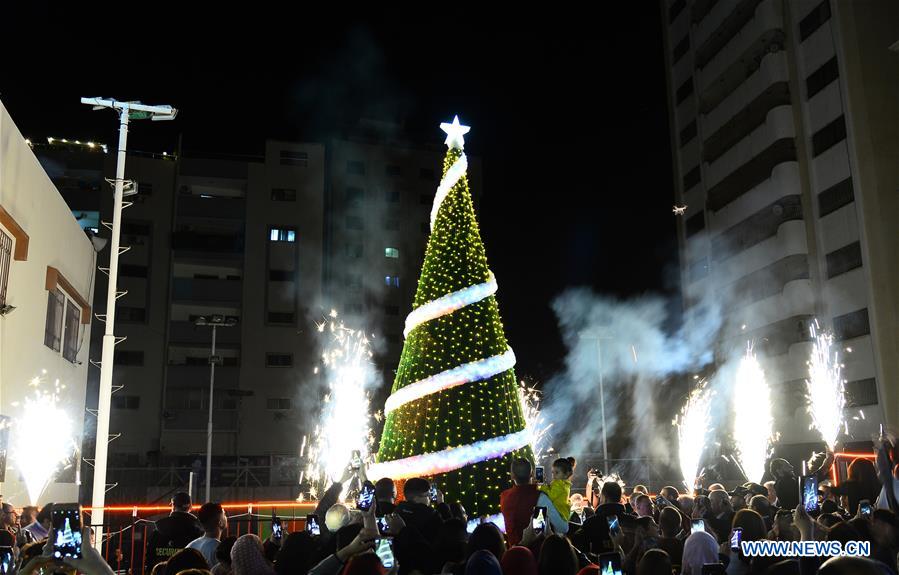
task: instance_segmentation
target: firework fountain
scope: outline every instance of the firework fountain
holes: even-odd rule
[[[20,408],[20,413],[11,420],[11,434],[10,457],[12,463],[23,478],[31,504],[36,504],[39,498],[64,463],[71,458],[76,449],[72,422],[67,412],[59,406],[59,395],[66,388],[57,379],[51,392],[42,388],[42,378],[36,377],[29,382],[29,386],[34,388],[33,393],[25,399],[23,403],[15,402],[11,404],[14,408]],[[35,435],[33,424],[43,421],[52,421],[52,432]],[[34,444],[37,439],[40,445]]]
[[[541,397],[541,392],[535,388],[527,385],[525,381],[521,381],[519,387],[519,396],[526,424],[526,428],[530,434],[530,442],[534,455],[535,462],[539,463],[543,458],[553,452],[553,448],[549,444],[549,431],[553,424],[546,422],[540,411]]]
[[[306,465],[301,475],[301,482],[308,481],[312,486],[312,495],[340,477],[354,451],[359,451],[363,461],[369,460],[374,439],[371,430],[370,398],[367,389],[374,375],[369,337],[362,331],[348,328],[338,318],[337,312],[332,310],[330,316],[317,325],[319,332],[327,332],[330,341],[322,356],[322,367],[316,369],[316,373],[321,373],[327,378],[327,389],[319,422],[311,438],[303,437],[300,456],[306,460]]]
[[[842,367],[838,353],[832,349],[833,334],[819,332],[818,324],[816,320],[809,328],[814,342],[809,362],[809,376],[807,380],[808,411],[812,419],[811,427],[817,429],[829,449],[833,450],[838,435],[844,424],[844,382],[841,371]]]
[[[773,433],[773,422],[770,389],[766,381],[764,372],[750,345],[738,366],[733,393],[733,438],[736,445],[737,459],[748,481],[758,482],[762,481]]]
[[[689,396],[685,405],[673,422],[678,431],[679,451],[679,464],[686,488],[692,492],[699,470],[699,465],[706,443],[706,439],[711,427],[710,420],[711,400],[713,393],[706,385],[705,380],[701,380],[699,385]]]

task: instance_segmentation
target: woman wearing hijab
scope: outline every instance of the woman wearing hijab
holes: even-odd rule
[[[234,575],[276,575],[274,570],[265,557],[261,540],[254,534],[247,534],[238,538],[231,550],[232,567]]]
[[[684,547],[682,563],[682,575],[701,575],[703,565],[709,563],[718,563],[718,544],[715,538],[710,534],[704,531],[697,531],[689,536],[686,541]]]
[[[504,575],[537,575],[538,572],[536,559],[529,548],[521,546],[513,546],[508,549],[503,556],[501,561],[502,571]]]
[[[492,552],[485,550],[478,550],[471,554],[466,564],[464,575],[503,575],[500,563]]]

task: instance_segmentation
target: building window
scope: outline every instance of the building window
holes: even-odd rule
[[[400,223],[399,219],[395,218],[388,218],[385,222],[384,226],[386,230],[391,231],[398,231],[400,228]]]
[[[12,258],[12,253],[13,243],[12,238],[0,229],[0,306],[6,305],[6,298],[10,265]]]
[[[683,187],[684,191],[688,190],[696,185],[700,182],[701,176],[700,167],[697,165],[688,172],[687,172],[683,178]]]
[[[822,0],[824,1],[815,8],[804,18],[799,22],[800,42],[806,39],[815,31],[827,21],[831,18],[831,12],[829,4],[829,0]]]
[[[839,316],[833,319],[834,336],[837,341],[841,341],[862,336],[870,333],[868,310],[864,307],[863,309]]]
[[[308,153],[303,151],[281,150],[280,153],[280,165],[291,166],[304,167],[308,166]]]
[[[295,314],[292,312],[279,312],[269,311],[267,314],[268,323],[277,324],[295,324]]]
[[[385,285],[389,287],[394,287],[398,288],[400,285],[400,280],[399,276],[393,276],[387,275],[389,276],[385,276]]]
[[[147,278],[148,274],[148,268],[146,265],[126,264],[120,264],[118,268],[119,276],[122,277]]]
[[[73,363],[76,361],[78,351],[79,325],[81,310],[70,301],[68,299],[65,314],[65,321],[63,353],[63,358]]]
[[[365,166],[363,162],[359,161],[348,161],[346,167],[346,171],[348,174],[359,175],[365,175]]]
[[[685,224],[685,229],[686,237],[688,238],[703,230],[705,226],[704,212],[700,211],[686,219]]]
[[[395,305],[386,305],[385,308],[385,312],[386,314],[391,316],[395,316],[399,314],[399,307]]]
[[[363,248],[362,244],[358,243],[351,243],[346,245],[346,257],[350,259],[360,259],[363,255]]]
[[[390,203],[398,203],[400,200],[400,192],[396,190],[388,190],[386,193],[386,201]]]
[[[144,366],[144,352],[139,350],[114,350],[114,365],[119,366]]]
[[[146,308],[123,306],[116,308],[116,319],[124,322],[133,323],[146,323]]]
[[[419,178],[423,180],[433,181],[435,178],[435,171],[431,168],[421,168],[419,172]]]
[[[687,35],[673,48],[673,60],[675,64],[686,54],[689,49],[689,35]]]
[[[387,165],[385,169],[386,175],[392,177],[400,177],[402,174],[402,168],[397,165]]]
[[[818,194],[819,214],[823,217],[850,203],[854,200],[854,196],[851,176],[834,185]]]
[[[295,229],[289,228],[270,228],[269,239],[270,242],[287,242],[292,243],[296,241],[296,233]]]
[[[826,255],[827,277],[829,279],[847,272],[862,266],[862,256],[860,246],[860,242],[856,241],[848,245],[833,251]]]
[[[806,81],[807,91],[807,99],[810,99],[828,85],[837,79],[839,74],[836,56],[834,56],[807,77]]]
[[[291,410],[291,403],[292,403],[290,398],[267,398],[267,410]]]
[[[296,189],[280,188],[273,188],[271,191],[271,201],[287,201],[291,202],[296,201],[297,194],[296,193]]]
[[[296,277],[296,270],[281,270],[269,269],[269,281],[290,282],[295,281]]]
[[[844,117],[842,115],[817,131],[812,137],[813,156],[816,157],[846,138],[846,130]]]
[[[361,202],[364,198],[364,189],[357,187],[351,187],[346,187],[345,194],[345,198],[347,203],[354,203]]]
[[[682,12],[686,5],[686,0],[675,0],[670,6],[668,11],[669,17],[669,24],[673,23],[677,16]]]
[[[697,133],[697,123],[695,119],[686,126],[680,131],[680,144],[682,147],[688,143],[696,137]]]
[[[65,304],[65,298],[61,291],[57,289],[48,292],[48,304],[45,328],[45,345],[51,349],[58,352],[61,348],[61,338],[63,326],[63,315]]]
[[[356,230],[364,230],[364,225],[363,220],[357,216],[347,216],[345,220],[345,224],[347,229]]]
[[[688,97],[693,93],[694,87],[692,77],[690,77],[677,89],[676,94],[676,104],[679,105]]]
[[[278,368],[293,367],[293,355],[289,353],[266,353],[266,368]]]
[[[878,399],[876,381],[873,377],[861,380],[849,381],[844,384],[844,395],[846,399],[846,407],[853,408],[870,405],[877,405]]]
[[[395,259],[399,258],[399,251],[397,248],[393,247],[389,247],[385,248],[385,257]]]
[[[115,409],[119,409],[138,410],[140,407],[140,397],[135,395],[125,395],[117,393],[112,396],[112,407]]]

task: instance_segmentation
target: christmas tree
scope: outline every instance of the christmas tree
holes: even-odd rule
[[[509,485],[509,466],[514,457],[533,459],[514,372],[515,357],[506,340],[496,300],[497,282],[489,269],[474,210],[467,178],[467,159],[463,151],[465,133],[470,129],[455,122],[442,124],[448,149],[431,213],[431,232],[411,314],[406,318],[405,341],[392,391],[385,405],[386,418],[377,460],[368,475],[398,479],[427,476],[443,491],[447,502],[460,501],[473,517],[498,513],[500,491]]]

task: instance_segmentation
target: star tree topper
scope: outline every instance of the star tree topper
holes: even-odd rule
[[[464,135],[470,131],[470,127],[461,125],[459,121],[458,115],[456,115],[452,123],[441,123],[440,128],[448,134],[445,143],[451,150],[453,148],[461,150],[464,148]]]

